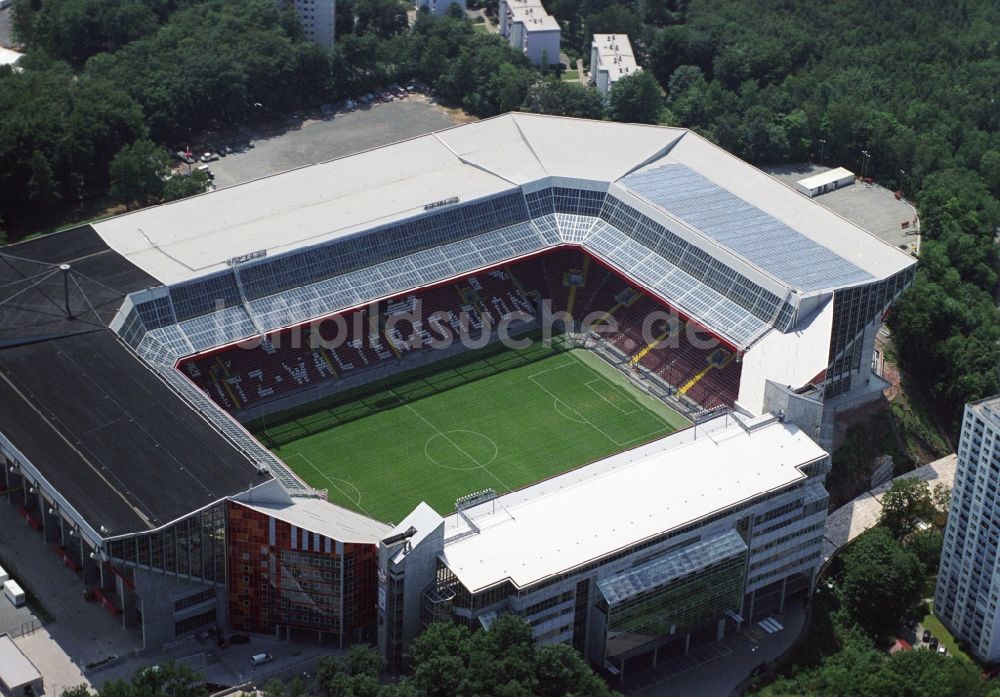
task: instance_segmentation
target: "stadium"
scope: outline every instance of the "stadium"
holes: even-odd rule
[[[11,246],[0,251],[0,389],[10,409],[0,426],[6,497],[94,596],[152,649],[209,626],[344,642],[377,640],[393,671],[405,666],[405,645],[431,621],[487,626],[499,613],[516,612],[531,621],[538,642],[569,642],[596,665],[616,675],[718,639],[809,591],[820,557],[833,414],[879,394],[881,383],[870,367],[875,336],[893,301],[913,279],[914,259],[686,130],[511,113]]]

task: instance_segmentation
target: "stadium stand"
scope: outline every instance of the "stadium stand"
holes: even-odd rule
[[[404,361],[411,353],[426,350],[446,332],[456,336],[466,332],[475,340],[486,326],[494,328],[517,312],[533,317],[536,311],[534,303],[514,285],[510,274],[501,269],[495,269],[360,308],[271,334],[265,337],[189,358],[179,363],[182,372],[224,409],[234,413],[274,398],[309,389],[319,383],[357,373],[384,363]]]
[[[218,404],[236,415],[249,407],[389,362],[404,363],[410,354],[426,349],[446,331],[458,336],[465,330],[475,339],[487,324],[494,329],[515,312],[535,315],[539,298],[550,300],[552,313],[567,312],[576,322],[585,323],[630,360],[649,369],[680,394],[707,409],[734,405],[739,389],[740,362],[706,331],[696,335],[708,339],[705,349],[694,346],[683,322],[660,319],[643,332],[648,317],[669,312],[668,307],[575,248],[562,248],[503,267],[480,272],[305,325],[276,332],[266,338],[194,356],[180,362],[181,371]]]

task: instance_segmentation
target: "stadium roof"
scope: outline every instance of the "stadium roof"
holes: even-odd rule
[[[0,249],[0,346],[36,341],[46,338],[99,330],[107,326],[127,293],[158,284],[156,280],[146,274],[108,247],[89,225]]]
[[[263,514],[286,522],[294,526],[346,543],[360,543],[375,544],[392,530],[391,526],[317,498],[292,498],[289,503],[274,502],[260,503],[249,503],[244,496],[240,503]]]
[[[265,481],[271,476],[263,473],[129,351],[111,330],[103,330],[0,349],[0,402],[3,406],[2,432],[44,478],[94,530],[107,537],[156,528],[211,503]]]
[[[227,259],[265,251],[269,256],[320,243],[424,213],[426,204],[456,198],[463,203],[521,187],[526,191],[552,185],[605,189],[644,203],[671,229],[750,267],[783,287],[808,291],[885,277],[912,265],[913,259],[688,130],[516,113],[458,127],[161,206],[141,210],[94,224],[110,246],[162,283],[173,284],[225,269]],[[690,196],[674,197],[645,185],[666,175],[695,192]],[[700,215],[699,201],[710,209],[711,216]],[[822,272],[809,272],[814,263],[822,263]],[[754,223],[740,233],[745,218]]]
[[[448,566],[470,591],[477,591],[508,579],[522,588],[748,500],[807,478],[798,468],[827,454],[794,425],[772,421],[749,431],[729,420],[728,425],[708,433],[701,425],[542,482],[466,511],[481,532],[463,536],[470,528],[457,514],[446,518],[445,539],[462,536],[445,546],[444,553]],[[580,516],[580,511],[600,511],[600,515]]]

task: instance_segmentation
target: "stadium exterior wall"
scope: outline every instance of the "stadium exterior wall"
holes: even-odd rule
[[[377,547],[373,544],[345,543],[274,517],[232,500],[227,506],[230,534],[228,558],[230,576],[229,595],[230,621],[233,626],[244,631],[287,636],[295,631],[307,632],[322,639],[327,634],[343,645],[345,641],[368,640],[374,638]]]

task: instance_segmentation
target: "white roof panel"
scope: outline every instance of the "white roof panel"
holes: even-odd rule
[[[390,526],[365,516],[316,498],[293,497],[290,504],[273,502],[252,504],[245,501],[239,503],[263,514],[286,522],[297,527],[346,543],[363,543],[374,544],[390,533]]]
[[[8,634],[1,634],[0,639],[0,680],[12,690],[22,687],[40,679],[41,675],[35,666],[20,650]]]
[[[840,217],[696,135],[682,129],[515,113],[447,130],[161,206],[146,209],[93,224],[97,231],[111,247],[165,285],[190,280],[225,268],[226,259],[263,250],[270,255],[310,246],[423,213],[425,204],[457,197],[461,203],[550,180],[565,186],[605,186],[644,168],[679,163],[734,201],[739,199],[821,248],[873,277],[882,278],[913,264],[913,259]],[[809,287],[834,287],[838,281],[811,280]],[[701,234],[707,242],[726,249],[708,234]],[[731,250],[738,257],[747,251]]]
[[[749,433],[730,419],[727,426],[711,430],[701,425],[553,478],[467,511],[481,531],[446,543],[444,553],[449,567],[471,592],[510,579],[517,587],[524,587],[765,493],[806,478],[799,468],[827,454],[795,426],[774,421]],[[466,524],[456,515],[446,518],[446,540],[467,530]],[[600,512],[600,515],[580,516],[580,511]]]
[[[837,167],[837,168],[825,171],[797,181],[796,183],[804,188],[811,189],[835,182],[848,177],[855,177],[852,172],[843,167]]]
[[[608,182],[616,180],[646,162],[661,156],[688,132],[684,129],[546,116],[522,113],[511,114],[546,171],[553,176]]]
[[[466,201],[513,188],[512,183],[462,162],[432,134],[344,158],[302,168],[165,205],[145,209],[94,224],[95,228],[110,246],[151,275],[169,285],[224,268],[226,259],[263,249],[274,254],[333,239],[357,231],[422,213],[426,204],[453,197]]]

